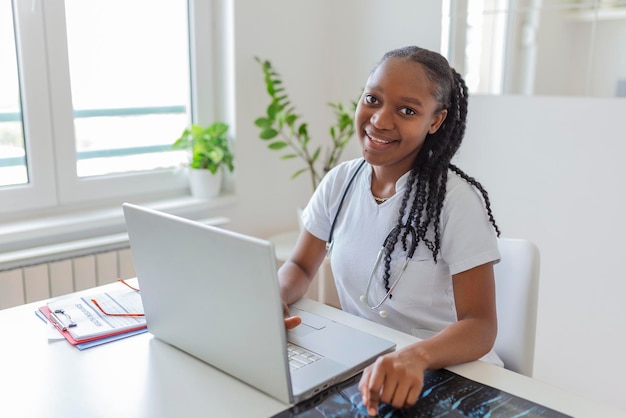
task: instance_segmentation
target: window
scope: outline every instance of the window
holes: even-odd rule
[[[189,87],[205,75],[195,72],[192,63],[206,63],[211,52],[210,36],[198,36],[194,20],[210,21],[210,8],[193,0],[106,0],[46,0],[20,1],[0,0],[0,152],[0,213],[35,210],[124,200],[127,196],[178,195],[184,194],[188,183],[178,168],[187,156],[182,151],[171,151],[170,146],[195,115],[194,106],[198,94]],[[199,51],[206,56],[195,56],[191,51]]]
[[[18,75],[13,22],[10,2],[0,2],[0,93],[0,141],[0,187],[24,184],[28,183],[25,155]]]
[[[626,14],[626,0],[612,1],[546,0],[444,0],[443,5],[443,25],[442,48],[453,66],[465,76],[470,92],[485,94],[547,95],[616,97],[619,93],[619,79],[624,77],[623,40],[623,19]]]
[[[76,168],[78,178],[173,167],[184,161],[184,151],[171,151],[170,145],[187,124],[187,104],[189,100],[189,69],[186,9],[185,0],[154,1],[150,0],[103,0],[97,1],[65,0],[69,70],[74,113],[75,149],[77,157]],[[142,22],[140,31],[136,22]],[[113,21],[115,30],[111,30]]]
[[[497,94],[502,93],[506,80],[504,78],[507,63],[505,51],[508,28],[507,16],[509,9],[509,0],[471,0],[457,1],[447,0],[442,3],[442,15],[443,19],[442,30],[442,49],[453,67],[462,74],[471,93],[490,94]]]

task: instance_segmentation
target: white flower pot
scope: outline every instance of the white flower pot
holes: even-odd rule
[[[222,169],[220,169],[214,174],[205,169],[199,169],[189,168],[188,173],[191,192],[192,196],[205,199],[219,196],[221,188],[223,173]]]

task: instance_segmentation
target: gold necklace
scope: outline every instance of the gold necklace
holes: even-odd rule
[[[383,203],[389,199],[390,197],[385,198],[381,198],[376,196],[372,194],[373,197],[377,203]]]

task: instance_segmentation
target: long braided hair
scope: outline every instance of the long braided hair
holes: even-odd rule
[[[421,241],[431,252],[436,263],[440,248],[440,217],[446,193],[446,187],[449,169],[453,171],[481,193],[489,219],[499,237],[500,232],[492,213],[490,201],[487,192],[478,181],[466,174],[450,162],[460,146],[465,132],[468,103],[468,90],[462,76],[452,68],[444,57],[435,52],[414,46],[410,46],[390,51],[385,54],[377,66],[392,58],[405,58],[421,64],[432,86],[432,94],[438,104],[436,111],[447,109],[447,115],[443,123],[435,133],[428,135],[414,162],[407,181],[408,185],[403,197],[396,226],[386,244],[384,272],[383,276],[385,287],[388,292],[391,266],[391,253],[400,240],[405,252],[408,245],[407,240],[412,239],[409,233],[409,225],[415,229],[417,242],[416,247]]]

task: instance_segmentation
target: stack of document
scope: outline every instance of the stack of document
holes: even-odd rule
[[[132,335],[140,331],[145,331],[147,327],[140,293],[122,282],[120,282],[119,288],[115,287],[109,291],[90,294],[73,295],[52,301],[38,309],[52,325],[73,345],[94,341]]]

